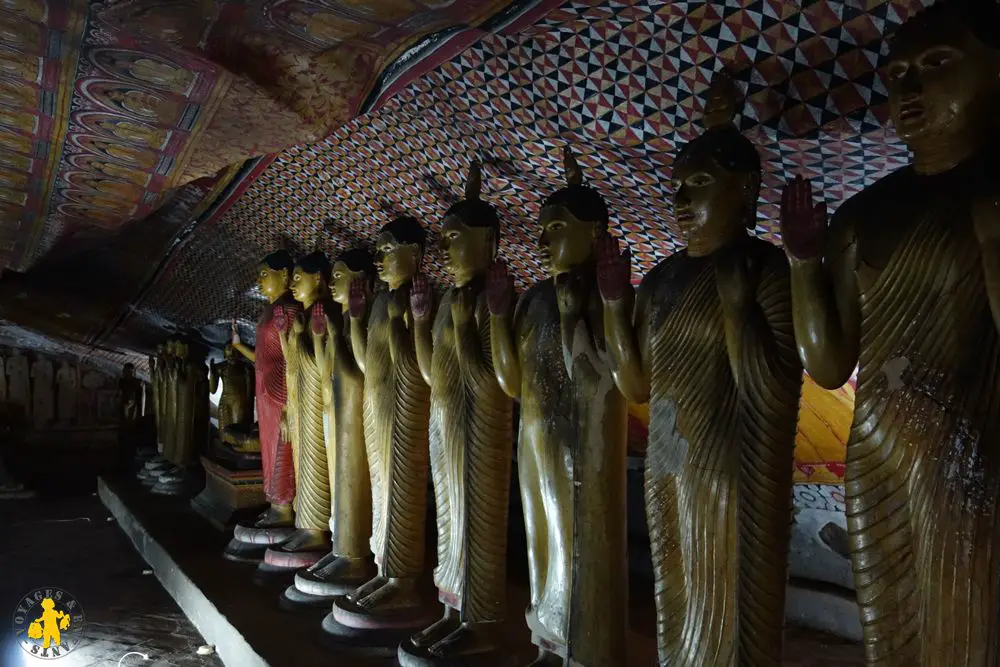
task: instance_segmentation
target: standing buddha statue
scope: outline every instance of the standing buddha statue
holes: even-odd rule
[[[276,309],[275,324],[281,333],[282,348],[286,362],[286,377],[289,389],[288,409],[292,416],[286,418],[292,446],[295,475],[295,532],[283,544],[271,546],[265,554],[261,570],[275,572],[295,570],[310,566],[320,560],[329,551],[330,483],[324,428],[323,382],[320,358],[325,350],[317,348],[308,326],[314,305],[328,296],[329,263],[324,253],[316,251],[297,260],[291,279],[291,293],[301,307]]]
[[[364,280],[355,280],[350,289],[351,343],[365,378],[365,438],[372,489],[373,524],[371,544],[379,574],[343,598],[338,599],[323,625],[329,633],[362,641],[399,643],[399,634],[423,628],[435,615],[417,581],[425,568],[425,533],[427,508],[429,388],[421,374],[414,345],[414,318],[410,308],[410,286],[422,260],[426,234],[417,220],[402,216],[383,226],[376,241],[376,265],[379,278],[388,288],[375,295],[366,328],[363,316],[367,299]]]
[[[551,195],[541,204],[539,246],[551,277],[532,286],[513,306],[513,284],[502,263],[491,269],[489,281],[492,356],[499,383],[508,395],[520,400],[519,474],[528,545],[530,604],[525,617],[540,654],[533,665],[571,665],[603,667],[624,662],[628,624],[626,525],[626,405],[612,377],[605,346],[595,267],[595,242],[606,233],[610,214],[599,192],[582,184],[582,173],[568,147],[563,158],[568,185]]]
[[[335,596],[348,594],[376,574],[369,547],[372,527],[371,488],[364,437],[364,378],[354,354],[350,322],[349,301],[350,286],[356,281],[362,281],[369,290],[375,273],[372,255],[362,247],[343,252],[333,264],[329,286],[335,310],[327,311],[322,301],[312,307],[310,328],[323,382],[324,428],[330,487],[331,507],[329,521],[332,546],[331,552],[309,568],[296,573],[294,584],[285,591],[285,600],[301,604],[328,604]],[[363,323],[365,313],[359,315]]]
[[[761,168],[757,150],[731,122],[738,105],[734,82],[722,74],[713,80],[705,113],[706,132],[682,149],[673,166],[675,216],[687,246],[652,269],[633,296],[628,252],[619,254],[615,239],[604,240],[597,267],[604,304],[605,330],[618,386],[630,401],[651,405],[645,477],[646,506],[655,583],[659,664],[691,667],[778,666],[781,662],[788,545],[790,536],[793,453],[802,376],[794,345],[788,264],[779,248],[747,235],[755,227]]]
[[[500,231],[499,218],[493,206],[480,200],[481,166],[473,162],[466,187],[466,198],[447,210],[440,239],[446,269],[455,283],[445,294],[432,325],[429,307],[432,301],[431,287],[424,276],[416,276],[411,293],[417,356],[423,376],[431,388],[430,429],[430,460],[436,500],[438,563],[433,576],[446,612],[443,618],[400,645],[399,663],[410,666],[470,664],[496,655],[502,641],[497,631],[506,611],[506,545],[512,446],[512,402],[499,386],[493,367],[489,335],[490,321],[485,289],[486,277],[497,251]]]
[[[210,365],[210,384],[209,389],[212,394],[216,393],[221,380],[222,390],[218,407],[218,429],[221,437],[226,439],[226,429],[230,426],[235,426],[245,433],[253,423],[254,382],[251,376],[252,371],[242,355],[237,356],[232,345],[228,344],[224,349],[224,362],[218,365],[213,361]]]
[[[253,521],[235,525],[233,538],[225,549],[224,558],[240,562],[259,562],[267,547],[288,539],[294,531],[294,516],[293,505],[295,493],[294,465],[287,429],[282,429],[282,418],[287,402],[286,367],[280,333],[275,321],[276,311],[294,303],[288,289],[294,262],[288,251],[278,250],[267,255],[258,266],[257,286],[267,301],[256,324],[256,348],[252,348],[240,340],[234,325],[232,348],[255,366],[255,393],[265,499],[269,504],[269,508]]]
[[[849,544],[869,666],[992,667],[1000,658],[1000,510],[1000,335],[1000,140],[1000,10],[994,1],[952,0],[938,3],[907,20],[893,38],[886,67],[890,114],[897,133],[913,153],[913,163],[887,176],[840,205],[828,227],[824,205],[814,206],[808,182],[797,178],[786,189],[782,204],[782,238],[792,266],[793,313],[798,350],[806,369],[819,385],[833,389],[848,381],[857,365],[855,415],[847,446],[845,484]]]
[[[150,486],[155,485],[157,477],[172,466],[171,460],[176,421],[176,359],[173,353],[174,347],[174,340],[169,340],[157,347],[156,374],[154,379],[156,383],[158,423],[157,430],[157,444],[158,454],[148,461],[137,476],[143,483]]]

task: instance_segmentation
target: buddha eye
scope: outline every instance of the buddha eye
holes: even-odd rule
[[[566,226],[565,222],[561,221],[555,221],[547,225],[547,230],[551,232],[558,231],[562,229]]]
[[[460,233],[456,231],[451,231],[447,233],[446,237],[450,240],[454,240],[460,237]]]
[[[957,54],[951,48],[935,48],[925,53],[920,60],[920,64],[923,69],[935,69],[943,66],[954,60]]]
[[[703,187],[711,184],[715,182],[714,177],[706,172],[701,172],[690,175],[685,181],[685,182],[688,187]]]
[[[340,272],[335,272],[333,276],[335,278],[334,279],[338,280],[342,278],[343,276],[344,275]]]

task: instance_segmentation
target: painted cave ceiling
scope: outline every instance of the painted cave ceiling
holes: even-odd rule
[[[467,164],[475,157],[485,162],[484,197],[500,209],[503,227],[501,254],[513,266],[521,286],[540,277],[533,226],[540,199],[562,183],[560,149],[571,143],[588,181],[607,197],[616,229],[630,240],[637,277],[678,248],[670,206],[670,165],[678,147],[696,134],[705,91],[715,70],[728,69],[747,94],[739,125],[757,145],[765,168],[757,234],[775,241],[777,203],[784,178],[800,173],[816,179],[831,207],[908,161],[908,153],[888,127],[884,85],[878,67],[887,49],[883,37],[926,3],[919,0],[727,0],[719,2],[438,0],[0,0],[0,266],[7,267],[0,279],[0,343],[60,346],[67,354],[118,361],[139,356],[175,330],[221,344],[234,317],[249,336],[261,300],[253,285],[256,261],[274,247],[336,251],[371,241],[377,227],[401,212],[418,216],[430,230],[432,247],[443,212],[461,196]],[[437,251],[430,250],[428,272],[440,278]]]

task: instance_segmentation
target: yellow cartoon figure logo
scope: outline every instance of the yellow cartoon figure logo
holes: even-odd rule
[[[83,609],[75,597],[60,589],[54,588],[35,589],[21,598],[13,618],[14,634],[22,649],[34,657],[47,660],[62,657],[72,651],[78,646],[84,619]]]

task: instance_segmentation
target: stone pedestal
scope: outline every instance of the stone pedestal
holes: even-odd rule
[[[262,472],[260,466],[260,454],[242,454],[238,460],[231,457],[227,460],[219,460],[226,457],[219,456],[213,447],[213,456],[201,456],[201,462],[206,474],[204,490],[191,501],[192,508],[220,530],[229,530],[241,519],[253,517],[266,507]],[[246,468],[254,463],[256,458],[257,468]]]

